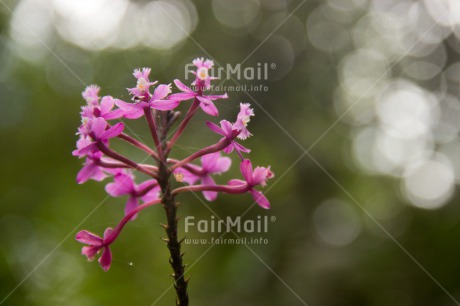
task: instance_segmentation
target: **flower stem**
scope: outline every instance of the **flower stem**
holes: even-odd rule
[[[158,156],[157,153],[147,146],[141,142],[140,142],[133,138],[123,133],[121,133],[121,134],[116,137],[118,137],[123,140],[144,151],[150,155],[155,159],[158,160]]]
[[[227,193],[232,194],[238,194],[247,192],[250,189],[247,184],[243,184],[241,185],[234,186],[218,185],[200,185],[186,186],[177,188],[172,191],[172,195],[176,195],[180,193],[188,192],[209,191],[214,191]]]
[[[137,163],[125,157],[110,149],[105,145],[101,142],[98,142],[97,146],[99,150],[105,154],[106,155],[127,165],[156,179],[157,175],[141,166]]]
[[[167,154],[166,149],[166,144],[165,140],[167,136],[167,130],[166,121],[162,120],[164,124],[160,134],[161,152],[166,152],[166,156],[162,154],[162,158],[158,163],[158,176],[157,180],[162,192],[161,202],[165,211],[167,219],[167,225],[164,226],[167,236],[166,242],[170,255],[169,262],[173,270],[174,285],[177,297],[176,302],[178,306],[189,306],[189,300],[187,290],[188,280],[184,279],[185,267],[183,263],[183,255],[181,252],[181,241],[178,240],[178,223],[179,219],[177,216],[178,205],[175,201],[175,196],[172,194],[170,182],[172,173],[168,167],[166,158]]]
[[[200,104],[200,101],[196,98],[195,97],[194,101],[189,109],[186,114],[183,120],[175,133],[171,139],[168,143],[166,150],[169,153],[172,148],[184,130],[196,112]]]
[[[144,112],[148,125],[150,129],[151,133],[153,139],[157,150],[159,161],[163,161],[163,149],[158,136],[158,131],[156,125],[155,119],[152,114],[151,110],[148,106],[148,108],[144,108]]]
[[[204,155],[216,152],[221,150],[228,146],[231,143],[232,139],[226,138],[224,138],[217,143],[213,145],[209,146],[198,151],[178,162],[174,164],[171,168],[171,172],[172,171],[182,166],[187,164],[200,157]]]
[[[137,207],[124,217],[120,222],[115,228],[110,236],[106,239],[105,244],[109,245],[118,237],[121,232],[123,228],[132,217],[139,212],[144,209],[150,206],[160,203],[160,199],[157,199],[143,204]]]

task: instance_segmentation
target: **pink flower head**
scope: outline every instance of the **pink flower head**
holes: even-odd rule
[[[224,99],[228,98],[228,94],[218,95],[203,95],[195,92],[191,89],[182,83],[180,80],[176,79],[174,82],[178,89],[179,89],[183,92],[171,95],[170,99],[181,101],[188,100],[193,98],[197,98],[200,102],[200,106],[203,111],[212,116],[218,116],[218,111],[216,107],[212,101],[219,99]]]
[[[99,98],[98,94],[100,90],[100,88],[96,85],[90,85],[86,87],[86,88],[82,93],[83,98],[86,100],[88,106],[97,105],[98,103]]]
[[[158,81],[152,82],[149,81],[149,75],[151,71],[151,68],[142,68],[142,70],[138,69],[135,69],[133,74],[137,81],[136,87],[132,88],[128,88],[129,93],[135,96],[140,96],[148,92],[150,87],[151,86],[155,85]]]
[[[171,86],[169,83],[168,85],[160,84],[155,90],[152,96],[148,101],[149,102],[142,101],[134,103],[129,103],[118,100],[114,101],[118,107],[123,110],[125,118],[131,119],[135,119],[139,118],[144,115],[144,109],[148,108],[152,108],[163,111],[167,110],[171,110],[175,108],[180,104],[179,100],[167,99],[167,97],[171,92]]]
[[[100,103],[97,101],[91,105],[83,106],[81,114],[82,118],[84,117],[89,118],[94,118],[101,117],[107,120],[117,119],[122,117],[125,112],[121,109],[112,110],[117,100],[110,96],[104,96]]]
[[[125,207],[125,215],[127,215],[139,205],[139,198],[144,202],[151,201],[159,197],[159,188],[158,184],[156,180],[148,180],[137,186],[134,182],[134,176],[130,172],[124,171],[119,171],[114,177],[114,182],[106,185],[106,190],[108,194],[114,197],[129,195],[129,197]],[[136,215],[134,215],[131,220],[135,219]]]
[[[227,154],[229,154],[235,149],[240,156],[242,152],[248,153],[251,151],[240,144],[233,140],[239,135],[240,131],[236,130],[229,121],[223,119],[220,123],[221,127],[219,127],[215,124],[211,122],[206,123],[209,128],[216,133],[225,136],[221,140],[225,139],[231,140],[230,144],[222,150]]]
[[[228,182],[229,185],[233,185],[237,186],[246,184],[254,200],[257,204],[263,208],[268,209],[270,208],[270,204],[267,198],[259,191],[254,189],[254,187],[260,185],[264,187],[266,184],[267,179],[270,179],[274,177],[274,173],[270,169],[270,167],[257,167],[253,170],[252,164],[250,160],[246,159],[240,163],[240,169],[245,181],[235,179]]]
[[[192,185],[196,183],[199,179],[203,185],[217,185],[211,176],[213,174],[220,174],[224,172],[228,171],[231,165],[231,159],[228,157],[221,157],[220,151],[214,153],[208,154],[201,157],[202,168],[197,171],[193,173],[184,169],[179,170],[184,174],[184,181]],[[217,192],[211,191],[203,191],[203,194],[206,200],[210,201],[214,201],[217,197]]]
[[[77,233],[76,237],[75,237],[77,241],[87,245],[82,248],[82,255],[85,255],[90,262],[95,259],[96,255],[102,252],[102,253],[98,261],[104,271],[108,271],[111,265],[112,257],[108,241],[113,231],[111,228],[107,228],[104,233],[104,239],[94,234],[84,230]]]
[[[250,121],[250,116],[254,116],[254,112],[249,103],[240,103],[240,112],[238,113],[236,122],[233,125],[234,128],[242,132],[237,136],[240,140],[244,140],[252,135],[247,129],[247,125]]]
[[[197,71],[193,73],[197,76],[196,80],[191,84],[199,87],[204,86],[205,90],[210,88],[210,83],[212,79],[216,79],[215,77],[211,77],[208,70],[212,68],[214,64],[212,60],[202,58],[198,58],[194,60],[193,59],[193,64],[197,67]]]
[[[94,119],[87,122],[85,127],[87,130],[89,138],[84,136],[77,141],[77,152],[74,151],[74,155],[79,156],[84,156],[90,153],[97,152],[97,143],[101,142],[105,144],[108,143],[108,140],[117,136],[122,133],[124,128],[124,124],[120,122],[107,129],[107,123],[103,117],[99,117]]]
[[[83,167],[78,173],[76,179],[78,184],[84,183],[90,179],[96,180],[97,181],[101,181],[105,179],[107,175],[103,170],[103,168],[99,166],[97,162],[101,159],[103,153],[99,152],[93,153],[88,153],[88,157],[87,157]]]

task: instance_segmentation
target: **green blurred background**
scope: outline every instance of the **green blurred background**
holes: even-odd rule
[[[460,180],[460,98],[460,2],[453,0],[440,1],[384,0],[230,0],[194,1],[90,0],[0,0],[0,133],[1,137],[0,232],[0,305],[174,305],[167,249],[159,238],[165,236],[159,224],[166,218],[160,206],[148,209],[129,225],[112,247],[114,261],[108,274],[79,254],[82,246],[73,239],[77,230],[86,229],[99,234],[108,226],[114,226],[122,217],[125,198],[107,199],[103,184],[92,181],[78,186],[74,179],[83,162],[73,157],[83,89],[87,84],[99,84],[102,94],[128,100],[126,87],[134,87],[133,68],[152,67],[152,78],[167,84],[175,78],[184,79],[184,65],[197,57],[207,57],[222,65],[242,63],[242,67],[256,67],[258,63],[275,64],[267,80],[237,80],[238,84],[267,86],[268,91],[229,92],[230,99],[217,102],[221,119],[234,119],[240,101],[252,103],[256,114],[249,126],[254,136],[243,143],[253,150],[250,155],[255,165],[271,165],[276,175],[265,189],[273,209],[266,211],[253,205],[251,196],[220,195],[216,202],[203,204],[201,195],[180,195],[180,215],[209,220],[215,214],[221,218],[243,216],[255,220],[259,216],[275,217],[266,234],[240,234],[244,237],[267,238],[267,245],[183,245],[192,278],[189,288],[191,305],[460,305],[460,205],[456,187]],[[218,139],[203,123],[210,118],[199,112],[173,154],[180,157]],[[144,121],[124,121],[132,135],[151,143]],[[142,154],[114,141],[115,147],[139,162],[145,158]],[[220,183],[239,175],[236,157],[233,169],[217,179]],[[207,238],[219,236],[191,231],[188,238]],[[223,86],[237,86],[233,80],[224,80]]]

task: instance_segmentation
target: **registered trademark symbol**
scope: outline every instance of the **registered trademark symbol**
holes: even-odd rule
[[[270,66],[271,69],[275,69],[276,68],[276,64],[274,63],[273,62]],[[275,217],[275,219],[276,219],[276,218]]]
[[[276,217],[275,216],[271,216],[270,219],[271,222],[275,222],[276,221]]]

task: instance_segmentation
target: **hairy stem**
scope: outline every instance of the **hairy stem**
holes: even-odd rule
[[[172,173],[168,168],[166,157],[162,154],[163,159],[158,162],[158,179],[157,179],[162,191],[162,195],[161,202],[165,210],[167,221],[167,225],[164,226],[167,236],[166,242],[170,255],[169,262],[173,270],[174,285],[177,297],[176,304],[180,306],[188,306],[189,304],[187,289],[188,280],[184,279],[185,266],[183,263],[183,255],[181,252],[181,241],[178,240],[178,223],[179,219],[177,216],[178,205],[175,201],[175,196],[172,194],[170,182]],[[166,148],[167,127],[164,119],[162,116],[160,120],[162,127],[160,135],[161,152],[165,152]],[[162,113],[161,115],[166,115]]]

